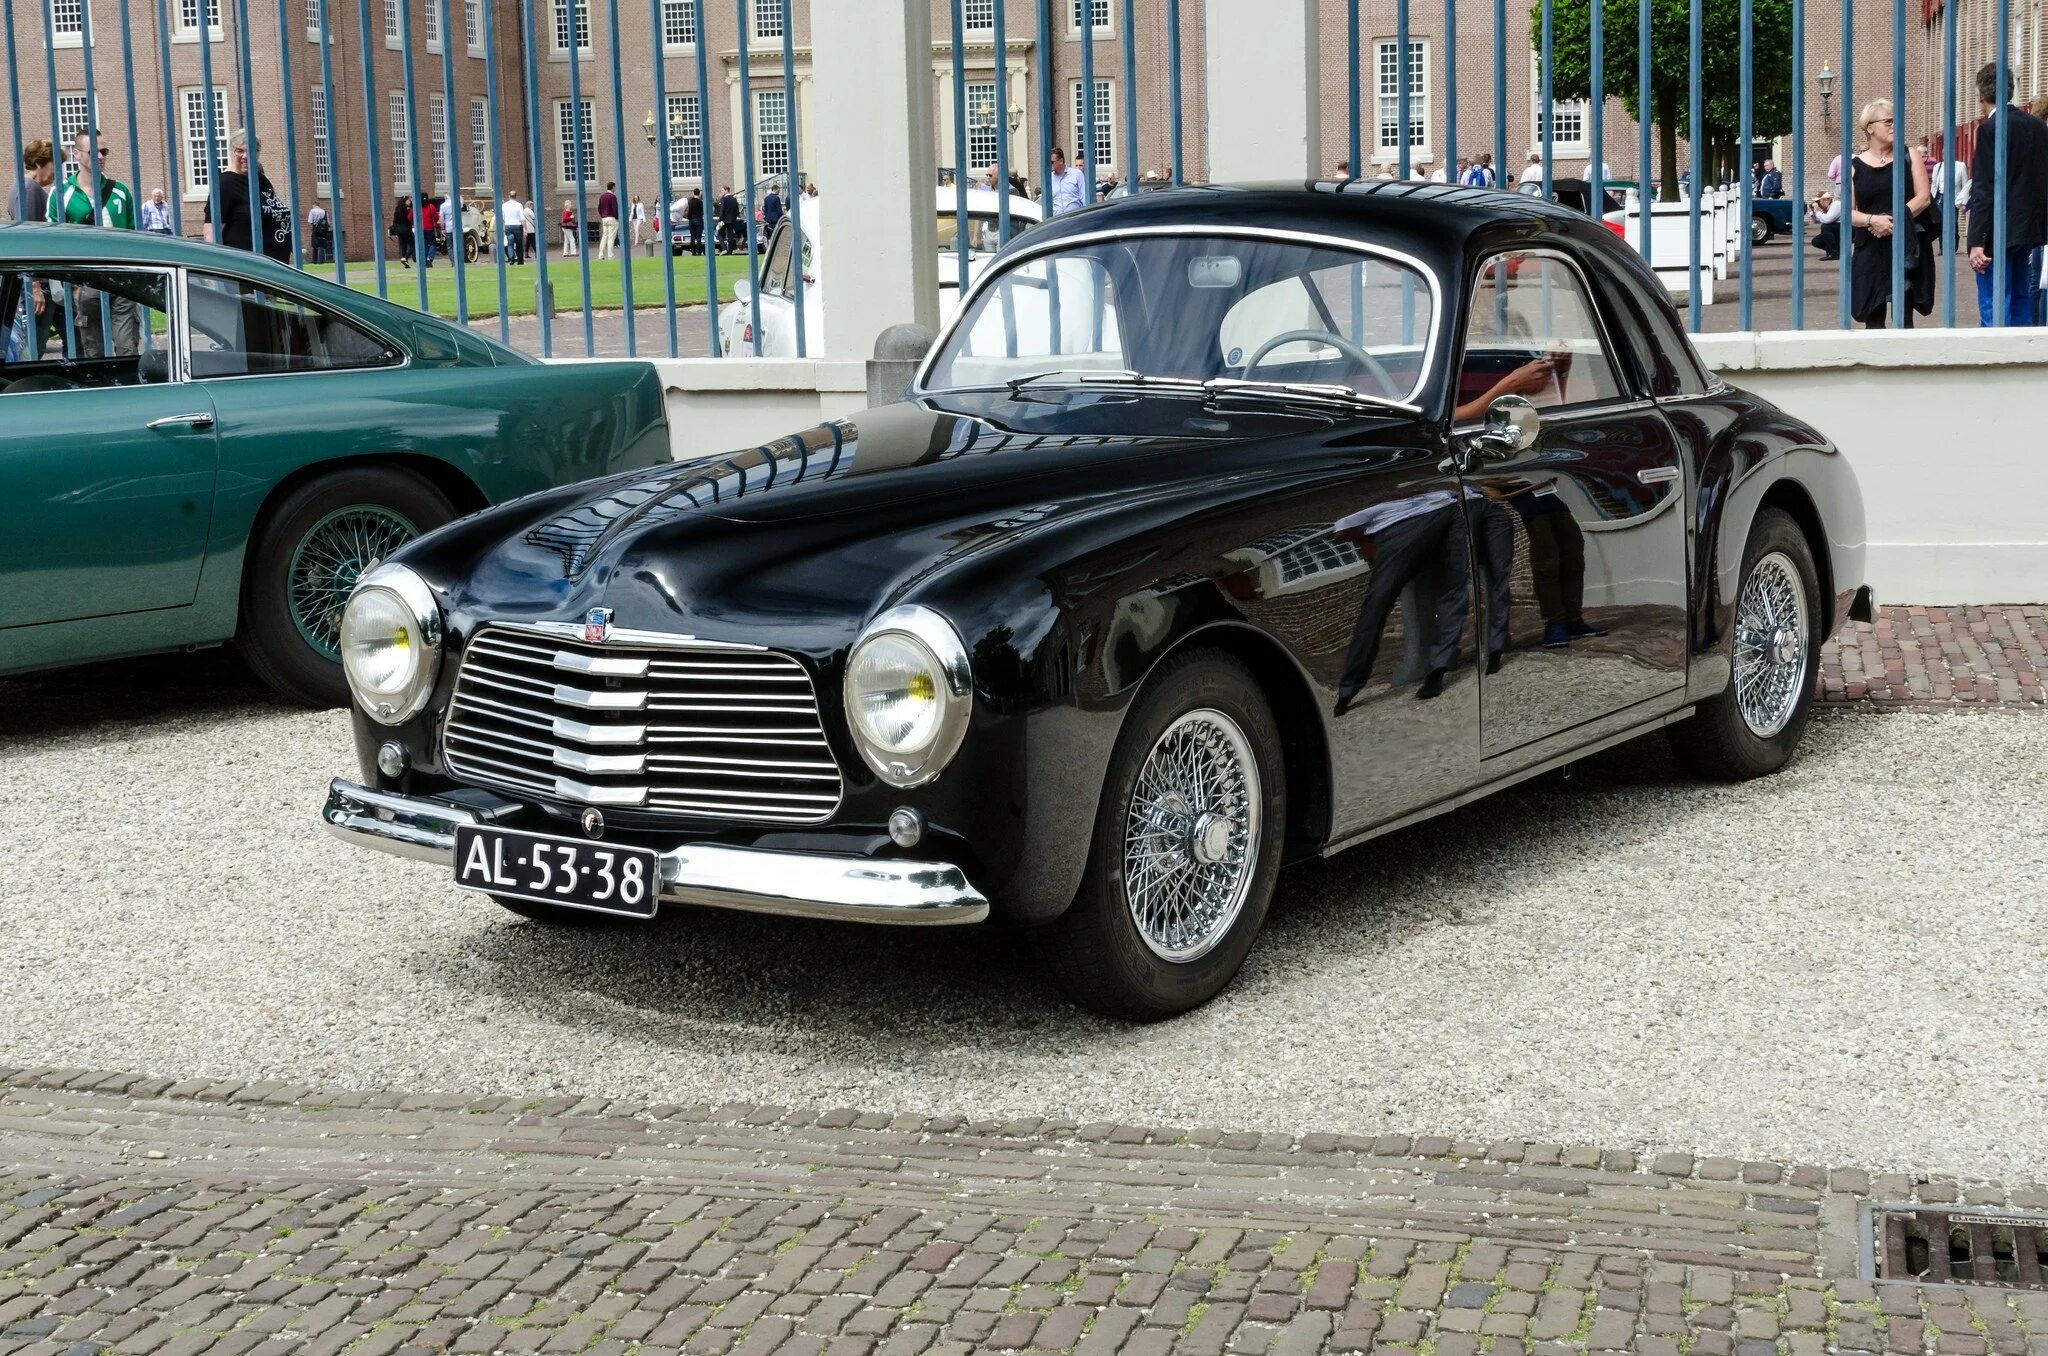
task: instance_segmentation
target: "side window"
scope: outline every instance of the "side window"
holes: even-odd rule
[[[767,252],[761,274],[761,285],[764,295],[789,295],[793,290],[790,274],[790,261],[793,232],[786,218],[776,228]]]
[[[1610,353],[1606,350],[1592,301],[1575,269],[1558,256],[1529,251],[1495,255],[1481,268],[1469,300],[1455,414],[1459,422],[1481,418],[1491,401],[1505,394],[1521,395],[1542,409],[1586,405],[1618,400],[1625,394]]]
[[[241,280],[193,274],[188,281],[188,329],[194,378],[359,369],[397,365],[401,357],[377,337],[323,309],[292,296]]]
[[[165,383],[170,380],[169,274],[154,271],[65,266],[0,271],[0,383],[11,393]]]

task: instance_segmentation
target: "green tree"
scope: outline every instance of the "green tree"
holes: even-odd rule
[[[1640,4],[1651,4],[1651,77],[1648,111],[1657,128],[1662,195],[1666,201],[1677,198],[1679,134],[1690,127],[1690,0],[1607,0],[1602,9],[1605,94],[1620,98],[1634,118],[1644,118],[1638,75]],[[1704,157],[1710,180],[1748,163],[1740,145],[1740,0],[1702,0]],[[1792,0],[1753,0],[1753,133],[1759,141],[1791,131]],[[1591,97],[1591,13],[1595,0],[1553,0],[1553,88],[1558,99]],[[1532,33],[1541,35],[1542,2],[1532,4]]]

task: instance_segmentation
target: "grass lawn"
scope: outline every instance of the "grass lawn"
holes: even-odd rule
[[[491,260],[483,259],[465,267],[467,310],[472,319],[498,316],[497,268]],[[548,272],[557,314],[580,311],[584,300],[579,259],[549,257]],[[623,309],[624,303],[623,278],[619,260],[590,260],[590,303],[593,309]],[[635,308],[660,309],[666,301],[662,258],[636,257],[632,261]],[[456,314],[456,281],[454,265],[439,257],[427,274],[427,311],[445,318]],[[530,263],[506,266],[508,313],[513,316],[534,315],[537,265]],[[686,254],[673,259],[677,305],[702,304],[706,295],[703,258]],[[392,259],[386,259],[387,298],[395,303],[418,309],[419,297],[415,271]],[[731,283],[746,276],[745,256],[716,257],[720,272],[718,287],[721,302],[732,299]],[[347,265],[347,286],[373,294],[377,291],[374,262],[360,261]],[[315,265],[306,270],[332,281],[333,265]]]

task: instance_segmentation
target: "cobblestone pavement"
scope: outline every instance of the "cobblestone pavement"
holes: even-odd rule
[[[2032,604],[1983,607],[1883,607],[1875,624],[1850,623],[1823,651],[1821,678],[1824,701],[1841,704],[1927,709],[1952,705],[2005,705],[2048,710],[2043,677],[2048,674],[2048,606]]]
[[[1654,1356],[1814,1356],[1847,1352],[2038,1356],[2048,1353],[2048,1294],[1872,1282],[1858,1275],[1857,1207],[1870,1200],[2048,1206],[2048,1191],[1664,1153],[1647,1159],[1587,1146],[1396,1137],[1280,1136],[1027,1120],[997,1124],[743,1106],[641,1107],[566,1097],[538,1103],[315,1092],[281,1085],[181,1084],[73,1069],[13,1072],[1,1100],[0,1353],[285,1353],[571,1352],[756,1356],[930,1356],[980,1350],[1211,1356],[1366,1351],[1414,1356],[1550,1356],[1623,1350]]]

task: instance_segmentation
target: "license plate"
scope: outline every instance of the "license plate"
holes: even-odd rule
[[[659,889],[659,856],[651,850],[588,842],[491,827],[458,825],[455,832],[455,882],[458,887],[535,902],[641,918],[654,916]]]

